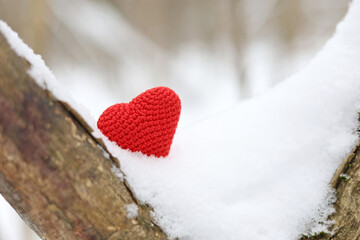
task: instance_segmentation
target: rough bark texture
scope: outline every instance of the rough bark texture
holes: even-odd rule
[[[86,125],[70,108],[52,97],[50,93],[40,88],[27,73],[30,65],[26,60],[17,56],[9,46],[6,39],[0,33],[0,192],[3,196],[38,235],[45,239],[156,239],[166,239],[166,235],[151,221],[149,207],[139,205],[139,216],[135,219],[128,219],[125,205],[137,202],[127,185],[112,173],[111,169],[115,164],[104,156],[104,152],[99,146],[99,142],[90,135]]]
[[[336,213],[330,218],[336,221],[336,222],[333,228],[334,234],[330,237],[325,239],[344,240],[356,240],[360,239],[360,169],[360,141],[353,151],[343,162],[338,171],[338,172],[346,174],[351,178],[347,179],[346,177],[341,177],[340,174],[334,176],[334,180],[331,182],[336,189],[337,193],[337,202],[335,203]]]

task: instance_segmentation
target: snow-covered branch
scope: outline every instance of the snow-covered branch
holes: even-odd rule
[[[31,59],[20,57],[8,43],[9,38],[0,33],[0,192],[6,199],[39,236],[45,239],[165,239],[166,237],[157,226],[152,223],[150,216],[150,207],[139,205],[124,181],[117,177],[113,172],[120,174],[119,170],[109,158],[108,154],[103,150],[78,117],[72,113],[48,91],[43,89],[28,73],[29,68],[34,70]],[[2,31],[11,31],[2,25]],[[41,70],[46,73],[46,68]]]
[[[357,143],[359,136],[356,132],[360,99],[360,27],[360,0],[355,0],[347,16],[321,52],[301,71],[264,94],[239,104],[231,109],[177,132],[169,157],[159,159],[123,150],[107,140],[88,119],[82,120],[83,112],[58,87],[54,77],[39,56],[34,55],[30,49],[25,47],[13,32],[0,22],[0,82],[0,192],[39,235],[49,239],[158,239],[167,238],[151,221],[150,208],[137,204],[138,200],[153,206],[152,216],[170,238],[189,239],[200,239],[292,240],[301,238],[301,232],[318,237],[319,231],[331,231],[320,238],[344,240],[358,239],[360,235],[360,218],[358,211],[360,199],[360,155],[358,146],[341,164],[343,159]],[[106,148],[119,160],[126,177],[122,179],[120,170],[115,167]],[[337,190],[337,201],[334,208],[335,194],[329,183]],[[134,191],[133,195],[124,181],[128,181]]]

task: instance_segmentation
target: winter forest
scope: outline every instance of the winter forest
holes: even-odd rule
[[[360,165],[360,155],[357,151],[360,103],[360,0],[323,1],[297,0],[181,0],[62,0],[0,0],[0,57],[0,146],[0,194],[0,240],[71,239],[174,239],[189,240],[216,239],[252,240],[357,239],[360,235],[360,222],[344,218],[360,207],[360,195],[356,199],[360,179],[357,170]],[[44,145],[50,157],[35,162],[34,174],[47,164],[51,164],[51,172],[41,173],[41,185],[49,177],[58,177],[59,181],[49,180],[59,190],[55,195],[43,193],[49,205],[38,205],[53,213],[53,218],[39,220],[42,216],[34,210],[26,212],[32,202],[32,195],[12,203],[11,191],[25,193],[25,185],[14,185],[9,179],[27,168],[17,164],[14,168],[7,167],[14,157],[7,146],[7,139],[21,138],[26,130],[37,132],[38,124],[30,122],[20,131],[9,125],[6,100],[17,94],[7,90],[8,68],[12,59],[5,56],[9,51],[26,60],[30,67],[25,73],[55,102],[63,104],[77,125],[87,130],[79,139],[83,141],[85,135],[97,142],[87,149],[80,144],[67,147],[66,128],[47,132],[51,141],[39,134],[39,143]],[[181,101],[181,113],[169,154],[162,157],[127,150],[112,141],[96,123],[106,108],[117,103],[128,103],[142,92],[159,86],[165,86],[175,91]],[[99,206],[97,193],[117,185],[124,185],[132,197],[124,197],[117,193]],[[78,200],[68,201],[71,191],[76,192],[89,210],[82,219]],[[105,214],[114,217],[124,215],[124,223],[117,223]],[[133,225],[146,228],[146,234],[132,235],[138,231]],[[13,103],[14,109],[27,119],[19,104]],[[107,160],[95,166],[91,158]],[[128,236],[124,233],[123,226],[131,225]],[[53,140],[57,148],[48,148],[46,144]],[[24,166],[33,167],[30,156]],[[55,225],[65,219],[69,226]],[[60,119],[48,124],[51,130]],[[47,119],[49,112],[42,115],[42,121]],[[27,147],[14,147],[20,152]],[[353,226],[345,231],[342,225]],[[114,179],[109,182],[95,179]],[[37,152],[38,143],[31,150]],[[57,230],[46,231],[50,226]],[[31,230],[18,214],[30,225]]]

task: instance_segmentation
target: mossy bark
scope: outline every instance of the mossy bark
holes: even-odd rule
[[[114,158],[112,162],[105,157],[103,151],[99,146],[100,142],[92,137],[84,121],[65,104],[58,101],[47,91],[39,87],[35,81],[27,74],[30,64],[24,59],[18,56],[10,47],[5,37],[0,34],[0,191],[2,195],[37,234],[44,239],[156,239],[167,239],[166,235],[152,222],[150,215],[151,209],[138,203],[127,184],[114,175],[111,169],[119,163]],[[132,203],[139,205],[139,216],[135,219],[127,217],[126,205]]]

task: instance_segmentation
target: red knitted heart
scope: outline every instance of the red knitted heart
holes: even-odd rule
[[[143,92],[129,103],[122,103],[111,106],[104,111],[98,120],[97,125],[101,132],[111,140],[116,142],[118,146],[124,149],[128,149],[134,152],[139,151],[149,156],[154,155],[157,157],[163,156],[164,157],[168,155],[176,129],[180,115],[181,107],[181,103],[177,94],[172,90],[166,87],[156,87]]]

